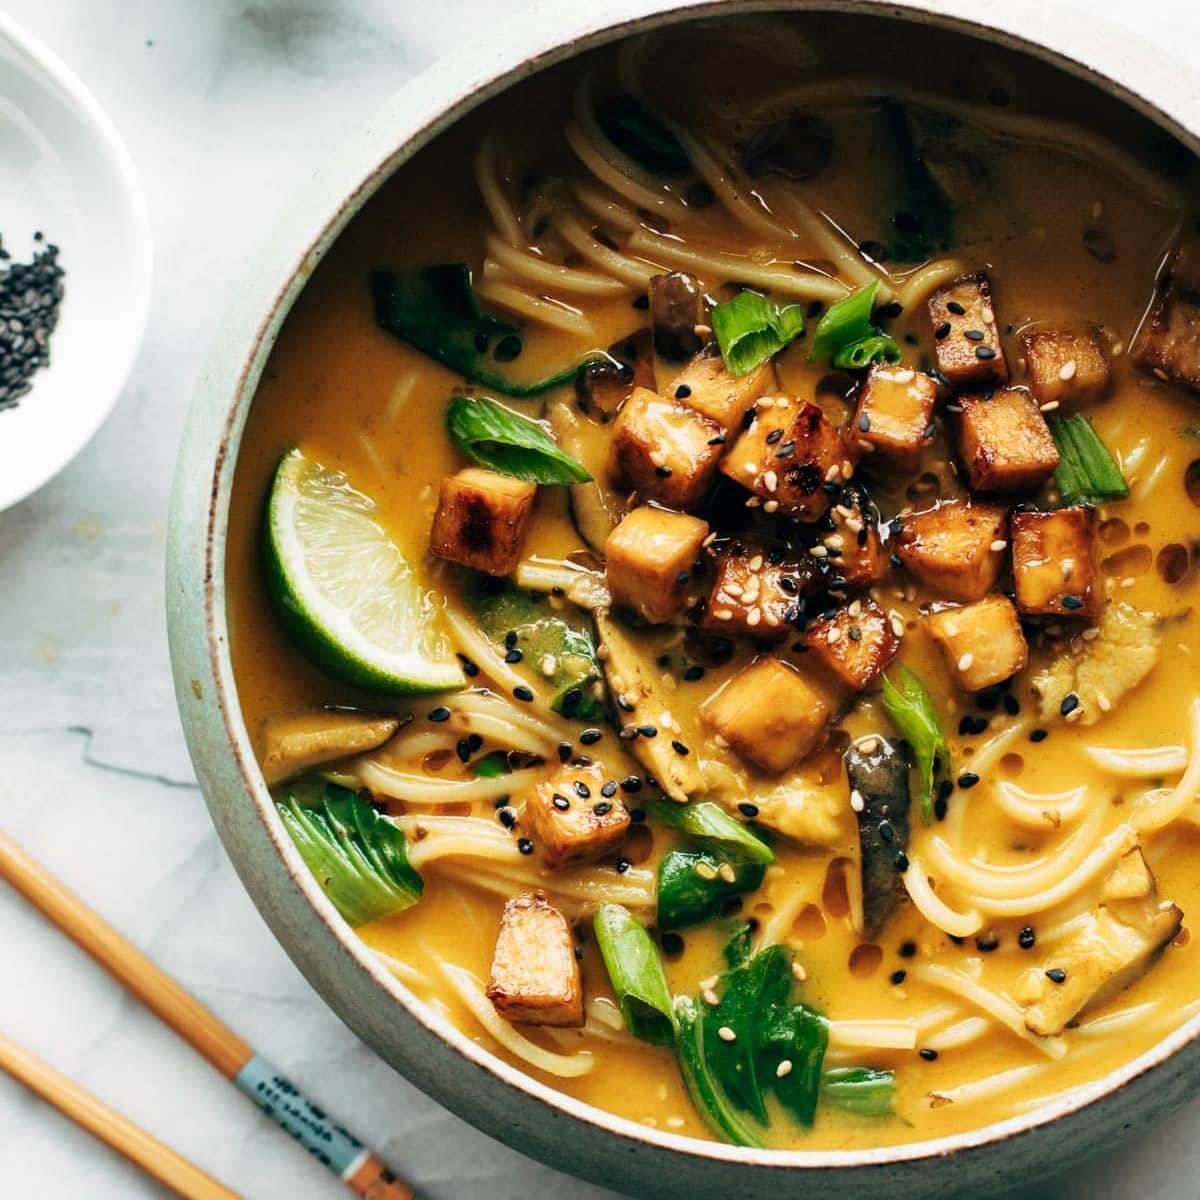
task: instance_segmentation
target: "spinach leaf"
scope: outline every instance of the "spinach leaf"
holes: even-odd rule
[[[825,1070],[821,1080],[821,1095],[823,1099],[855,1115],[873,1117],[884,1116],[893,1114],[896,1088],[895,1077],[893,1071],[864,1067],[844,1067]]]
[[[770,865],[777,860],[774,851],[743,822],[738,820],[717,804],[711,801],[680,803],[653,798],[645,803],[648,814],[658,823],[716,845],[732,847],[741,859]]]
[[[939,763],[945,772],[950,769],[950,751],[933,700],[921,679],[905,666],[900,666],[898,688],[884,675],[882,688],[884,709],[892,723],[908,744],[922,781],[922,815],[926,825],[932,821],[935,772]]]
[[[597,117],[602,130],[617,148],[640,165],[655,174],[673,176],[687,174],[691,169],[691,164],[684,150],[673,134],[632,95],[623,94],[600,108]]]
[[[489,399],[459,396],[452,399],[447,409],[445,420],[447,431],[457,447],[476,463],[503,474],[540,484],[565,485],[587,482],[592,478],[584,468],[561,448],[541,425]]]
[[[804,312],[799,304],[788,304],[782,308],[760,293],[747,289],[728,301],[717,305],[711,312],[712,327],[726,366],[730,373],[736,376],[744,375],[781,350],[804,330]]]
[[[407,908],[416,903],[423,891],[423,881],[407,860],[404,833],[353,792],[332,783],[301,782],[289,786],[283,795],[276,797],[276,809],[294,844],[317,881],[344,918],[354,927]]]
[[[755,890],[761,885],[765,872],[764,863],[746,861],[728,853],[677,849],[666,854],[660,862],[658,872],[657,921],[662,930],[674,930],[698,924],[721,913],[732,898]],[[729,869],[723,874],[723,866]]]
[[[607,357],[599,353],[586,356],[582,361],[541,380],[521,384],[496,369],[495,364],[510,361],[520,353],[522,346],[519,328],[480,309],[472,287],[470,269],[463,263],[437,264],[402,273],[379,269],[370,274],[377,324],[474,383],[512,397],[529,397],[573,381],[581,366]]]

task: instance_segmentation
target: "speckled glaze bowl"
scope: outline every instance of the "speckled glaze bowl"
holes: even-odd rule
[[[923,1196],[979,1196],[1068,1166],[1162,1116],[1200,1089],[1200,1016],[1134,1061],[1068,1097],[1025,1115],[943,1139],[872,1150],[775,1152],[744,1149],[651,1130],[558,1093],[499,1060],[444,1021],[378,964],[315,885],[275,814],[240,714],[227,640],[224,560],[231,487],[246,415],[275,337],[314,267],[380,184],[430,140],[471,109],[543,67],[619,37],[696,17],[769,10],[868,13],[959,31],[1049,62],[1142,112],[1194,150],[1200,150],[1200,75],[1166,71],[1151,50],[1046,0],[799,0],[771,3],[741,0],[556,0],[439,63],[396,96],[318,175],[275,230],[237,295],[199,384],[177,467],[170,528],[167,603],[176,693],[194,764],[219,834],[246,887],[280,942],[319,993],[353,1030],[390,1063],[451,1110],[507,1144],[565,1170],[631,1194],[649,1197],[826,1198],[837,1188],[895,1200]]]

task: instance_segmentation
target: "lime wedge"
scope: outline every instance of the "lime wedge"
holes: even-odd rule
[[[422,586],[411,567],[374,515],[375,502],[349,485],[346,475],[318,464],[294,448],[284,455],[276,469],[268,503],[264,534],[266,580],[269,594],[287,631],[308,658],[335,677],[372,690],[406,694],[433,692],[464,686],[465,678],[441,628],[435,599]]]

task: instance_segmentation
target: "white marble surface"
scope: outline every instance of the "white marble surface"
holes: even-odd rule
[[[142,174],[156,235],[156,305],[135,375],[106,427],[72,467],[20,508],[0,516],[0,824],[354,1130],[360,1131],[429,1196],[449,1200],[486,1193],[496,1200],[533,1196],[600,1200],[610,1195],[544,1169],[458,1122],[379,1062],[326,1010],[271,938],[242,890],[209,825],[179,731],[170,687],[163,620],[163,533],[175,447],[200,357],[245,254],[322,155],[394,88],[461,41],[497,22],[529,19],[520,0],[259,0],[6,0],[4,10],[40,36],[83,76],[121,128]],[[0,1027],[253,1200],[334,1200],[342,1189],[204,1064],[11,893],[0,887]],[[0,1076],[0,1197],[95,1200],[166,1194],[8,1080]],[[1074,1177],[1022,1193],[1022,1200],[1086,1197],[1180,1199],[1196,1197],[1200,1160],[1200,1104]],[[1088,10],[1128,24],[1161,45],[1167,69],[1189,69],[1181,57],[1200,31],[1193,0],[1094,1]]]

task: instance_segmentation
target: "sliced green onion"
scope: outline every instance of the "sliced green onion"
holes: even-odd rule
[[[920,678],[905,666],[901,666],[899,672],[900,688],[896,687],[887,676],[883,678],[883,706],[890,720],[907,743],[922,781],[922,814],[926,824],[931,822],[933,814],[933,794],[936,768],[939,761],[943,770],[948,770],[950,763],[949,748],[932,698]]]
[[[408,863],[403,832],[352,791],[332,784],[315,787],[312,780],[289,786],[285,794],[276,799],[276,809],[300,855],[330,900],[351,925],[358,926],[409,907],[419,900],[424,886],[420,876]]]
[[[822,317],[815,332],[809,355],[809,362],[830,362],[843,369],[858,369],[874,362],[899,363],[901,354],[898,344],[874,325],[871,319],[880,280],[876,280],[850,294],[830,307]]]
[[[659,953],[645,928],[622,905],[604,904],[597,910],[593,919],[594,934],[627,1028],[636,1038],[656,1045],[673,1045],[675,1041],[675,1019],[672,1003]]]
[[[475,462],[506,475],[541,484],[572,484],[590,481],[591,477],[581,465],[561,448],[541,425],[489,399],[474,397],[456,397],[449,403],[445,420],[447,431],[458,448]]]
[[[795,1004],[777,1015],[765,1032],[764,1049],[768,1067],[772,1068],[773,1086],[780,1101],[804,1127],[810,1127],[814,1122],[822,1078],[821,1072],[828,1041],[828,1024],[821,1015],[801,1004]],[[780,1074],[780,1069],[787,1062],[786,1074]]]
[[[747,825],[733,817],[719,805],[708,801],[683,804],[659,799],[650,799],[644,806],[651,817],[660,824],[701,839],[737,848],[740,857],[752,862],[770,864],[776,862],[776,855],[769,845],[753,833]]]
[[[727,368],[733,376],[744,375],[781,350],[804,330],[803,308],[795,303],[780,307],[760,293],[746,289],[732,299],[716,306],[711,313],[712,327]]]
[[[716,1134],[737,1145],[760,1148],[764,1145],[758,1135],[750,1129],[727,1099],[712,1072],[707,1059],[708,1029],[711,1019],[705,1008],[688,997],[681,996],[675,999],[675,1013],[679,1029],[678,1056],[682,1076],[694,1106],[705,1121]]]
[[[892,1071],[861,1067],[843,1067],[826,1070],[821,1080],[821,1096],[828,1102],[856,1115],[868,1117],[886,1116],[893,1114],[896,1089],[895,1076]]]
[[[1095,504],[1129,497],[1129,488],[1112,456],[1086,416],[1079,414],[1069,417],[1050,417],[1048,423],[1060,457],[1060,464],[1054,474],[1064,504],[1087,503]]]
[[[371,282],[377,323],[384,329],[473,382],[500,393],[516,397],[533,396],[573,381],[579,370],[590,362],[608,358],[600,352],[586,356],[583,360],[541,380],[522,383],[497,370],[495,364],[511,361],[523,349],[519,328],[480,309],[472,287],[471,272],[464,263],[446,263],[401,273],[384,270],[372,271]]]

